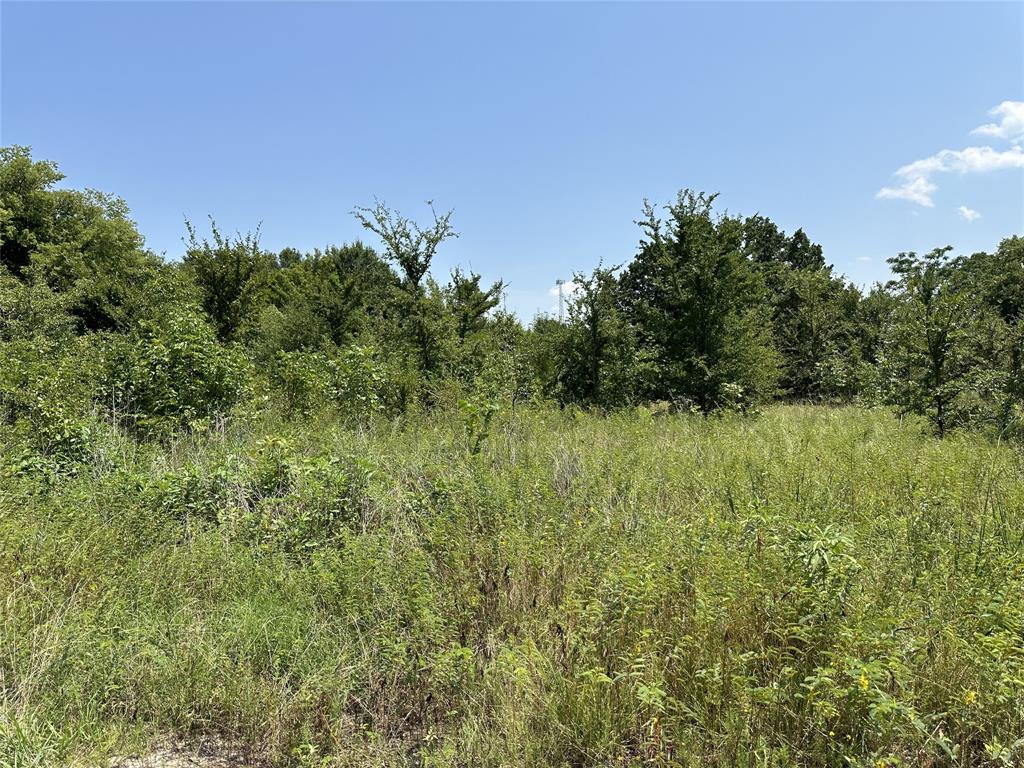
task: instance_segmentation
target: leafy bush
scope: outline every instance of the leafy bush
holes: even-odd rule
[[[352,345],[332,356],[316,352],[278,352],[271,373],[271,384],[282,398],[286,413],[308,417],[325,408],[333,409],[344,418],[359,423],[364,423],[385,409],[392,385],[387,368],[377,360],[373,348]]]
[[[327,356],[321,353],[316,353],[300,351],[290,352],[279,351],[276,355],[271,371],[271,385],[282,398],[285,411],[293,415],[309,416],[315,411],[325,407],[331,398],[331,379]]]
[[[295,555],[306,555],[339,542],[344,531],[357,529],[365,523],[369,509],[364,490],[373,472],[367,461],[351,456],[303,456],[289,440],[272,436],[261,440],[245,453],[231,453],[212,461],[193,463],[161,474],[146,486],[147,503],[162,516],[192,526],[215,525],[230,539]]]
[[[92,415],[92,401],[99,364],[97,350],[91,339],[71,339],[63,343],[40,339],[0,342],[0,423],[11,425],[15,432],[29,447],[44,454],[64,459],[79,459],[88,452],[96,422]]]
[[[194,311],[181,307],[172,309],[161,321],[143,321],[132,335],[110,338],[102,387],[106,404],[112,417],[143,435],[166,436],[176,431],[202,428],[210,425],[216,417],[224,415],[239,401],[249,381],[249,365],[239,350],[219,344],[210,325]]]
[[[71,300],[65,295],[54,292],[44,284],[37,282],[26,282],[18,280],[5,269],[0,266],[0,341],[39,338],[54,341],[69,339],[74,333],[76,320],[70,313]]]

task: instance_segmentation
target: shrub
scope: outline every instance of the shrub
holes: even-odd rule
[[[176,308],[160,321],[143,321],[131,336],[112,338],[108,347],[103,385],[105,401],[117,421],[128,425],[142,435],[165,436],[177,431],[206,427],[217,417],[227,413],[239,400],[249,380],[248,362],[237,348],[219,344],[212,329],[197,312],[184,308]]]
[[[76,319],[69,313],[70,302],[67,296],[53,291],[41,282],[24,282],[17,279],[0,266],[0,341],[11,341],[20,339],[43,338],[54,340],[71,338],[75,329]]]
[[[43,339],[0,342],[0,416],[0,422],[13,426],[15,434],[21,438],[35,451],[62,459],[78,459],[88,451],[95,422],[90,411],[98,359],[96,348],[91,339],[70,339],[64,345]]]
[[[384,410],[386,402],[394,399],[390,391],[393,387],[393,381],[386,366],[378,361],[372,348],[353,345],[332,356],[318,352],[278,352],[271,373],[271,384],[282,397],[285,410],[289,415],[311,416],[323,408],[334,408],[343,418],[358,423],[364,423],[376,414]]]
[[[325,405],[330,399],[331,382],[327,356],[321,353],[298,351],[288,352],[278,351],[271,369],[271,385],[282,399],[284,409],[288,415],[308,416]]]

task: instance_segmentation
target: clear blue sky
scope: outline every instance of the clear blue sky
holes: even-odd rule
[[[180,258],[184,215],[201,223],[209,212],[225,229],[250,229],[261,221],[264,246],[308,249],[364,236],[348,211],[376,196],[416,218],[426,215],[422,200],[453,208],[461,238],[445,248],[433,272],[441,278],[456,263],[509,283],[508,305],[526,318],[552,307],[551,286],[575,270],[627,261],[636,250],[641,199],[667,202],[681,186],[718,192],[730,212],[767,214],[788,231],[803,226],[839,270],[861,283],[885,278],[887,256],[951,243],[961,252],[993,248],[1001,237],[1024,231],[1024,104],[1024,4],[943,3],[569,4],[18,3],[2,2],[2,143],[33,145],[36,157],[57,160],[71,186],[98,188],[125,197],[151,248]]]

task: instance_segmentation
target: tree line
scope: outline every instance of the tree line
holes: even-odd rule
[[[450,212],[436,212],[423,226],[378,202],[352,212],[380,249],[359,242],[305,252],[288,247],[274,254],[261,246],[258,231],[236,235],[186,222],[183,259],[169,262],[148,250],[123,200],[105,193],[58,188],[62,176],[54,162],[34,160],[28,147],[0,149],[0,419],[48,454],[83,451],[92,433],[113,424],[141,435],[166,435],[207,425],[238,409],[278,406],[290,415],[308,417],[326,410],[351,420],[456,402],[479,432],[502,404],[538,400],[605,409],[653,403],[709,414],[724,409],[750,409],[774,400],[863,403],[926,416],[939,434],[967,426],[1007,437],[1024,433],[1024,237],[1006,237],[993,252],[954,257],[948,247],[889,258],[893,279],[864,291],[836,273],[802,228],[788,235],[767,217],[718,214],[715,196],[687,190],[662,208],[645,202],[639,222],[639,247],[620,263],[574,276],[566,319],[540,315],[527,325],[499,308],[503,285],[457,269],[441,282],[430,271],[436,254],[456,233]]]

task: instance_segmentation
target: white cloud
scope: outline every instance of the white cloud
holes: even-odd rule
[[[927,207],[935,206],[931,195],[939,188],[930,178],[937,173],[985,173],[1005,169],[1024,168],[1024,150],[1019,145],[1006,150],[997,150],[987,146],[969,147],[959,150],[943,150],[927,158],[915,161],[898,169],[894,175],[900,181],[897,185],[880,189],[875,197],[886,199],[903,199]]]
[[[1024,101],[1004,101],[990,111],[990,114],[999,119],[999,123],[991,123],[980,126],[972,131],[972,134],[991,136],[1012,141],[1024,141]]]
[[[960,216],[969,223],[974,221],[982,215],[977,211],[962,205],[957,209]]]
[[[930,195],[937,190],[937,186],[922,176],[905,182],[899,186],[893,187],[882,187],[875,196],[881,199],[902,199],[917,203],[923,206],[930,207],[934,205]]]
[[[858,256],[857,259],[858,262],[869,262],[871,261],[871,257],[867,256]]]
[[[882,187],[876,194],[876,198],[887,199],[903,199],[925,207],[934,207],[933,193],[939,188],[932,178],[937,173],[985,173],[1006,169],[1024,169],[1024,150],[1018,142],[1024,141],[1024,101],[1004,101],[989,112],[1000,122],[986,124],[974,129],[971,134],[991,136],[1013,141],[1014,145],[1008,150],[997,150],[990,146],[975,146],[957,150],[945,149],[931,156],[903,166],[894,173],[897,181],[894,185]],[[978,213],[961,206],[960,213],[968,222],[978,218]]]
[[[928,158],[914,162],[899,169],[895,175],[912,178],[925,177],[936,172],[981,173],[1007,168],[1024,167],[1024,150],[1016,146],[1004,151],[1000,151],[987,146],[970,147],[960,150],[943,150]]]

